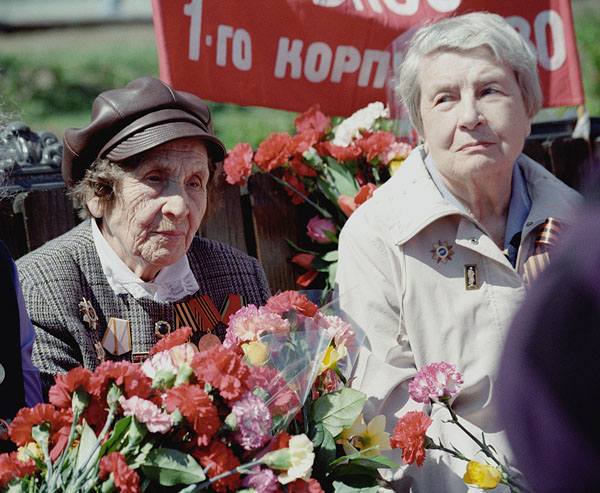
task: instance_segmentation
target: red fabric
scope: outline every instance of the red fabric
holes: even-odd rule
[[[395,39],[409,29],[426,21],[478,10],[492,11],[506,17],[537,49],[545,107],[578,105],[584,102],[581,77],[569,0],[548,0],[544,2],[526,2],[515,0],[491,3],[485,0],[332,0],[317,2],[310,0],[256,0],[249,2],[234,0],[152,0],[161,78],[178,89],[192,92],[207,100],[275,108],[300,112],[318,103],[323,112],[330,115],[346,116],[374,101],[386,101],[388,92],[386,88],[387,70],[392,58],[388,48]]]

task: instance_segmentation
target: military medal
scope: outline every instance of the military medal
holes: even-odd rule
[[[432,245],[433,249],[429,251],[432,253],[432,259],[437,260],[437,263],[441,263],[445,264],[449,260],[451,260],[451,258],[454,253],[452,249],[453,248],[450,244],[449,246],[447,241],[438,241],[438,243]]]
[[[166,321],[159,321],[155,323],[155,334],[159,340],[165,337],[171,333],[171,328],[170,324]]]

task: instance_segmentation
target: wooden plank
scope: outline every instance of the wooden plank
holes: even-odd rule
[[[533,140],[527,140],[524,145],[523,153],[540,164],[541,164],[547,169],[552,172],[550,160],[547,151],[546,146],[542,142]]]
[[[14,196],[10,196],[0,200],[0,238],[6,245],[10,251],[14,260],[28,253],[25,228],[24,229],[23,217],[21,213],[14,213],[13,206]]]
[[[304,224],[300,208],[293,205],[282,187],[271,177],[267,175],[255,175],[250,178],[248,186],[250,194],[257,256],[266,273],[272,292],[276,293],[280,290],[296,289],[295,274],[290,259],[295,253],[284,239],[285,237],[298,244],[302,235],[300,224]]]
[[[38,190],[23,193],[22,209],[24,225],[26,233],[28,252],[41,246],[48,241],[66,232],[76,225],[76,215],[73,207],[73,203],[65,188]]]
[[[242,211],[242,200],[239,187],[230,185],[223,181],[219,186],[210,191],[209,202],[209,207],[207,212],[207,216],[200,229],[200,235],[203,237],[216,240],[234,247],[246,253],[250,253],[246,243],[246,229],[244,225],[244,219]]]
[[[584,165],[590,156],[590,148],[588,142],[583,139],[577,139],[565,138],[558,140],[552,141],[549,151],[550,158],[552,165],[553,173],[568,185],[576,189],[580,189],[582,185],[581,181]]]

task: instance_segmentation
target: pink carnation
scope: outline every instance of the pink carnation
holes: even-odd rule
[[[396,141],[386,148],[383,152],[379,157],[381,161],[385,164],[389,164],[393,160],[401,160],[406,159],[412,150],[412,146],[406,142],[402,142]]]
[[[342,343],[349,350],[354,348],[355,340],[355,334],[351,325],[343,321],[340,317],[333,315],[329,316],[322,316],[318,318],[318,324],[320,328],[324,329],[333,340],[336,346],[340,346]]]
[[[242,482],[242,486],[256,490],[256,493],[275,493],[279,491],[277,475],[269,468],[264,468],[259,471],[255,468],[253,473],[246,475]]]
[[[277,314],[263,307],[258,308],[252,304],[238,310],[235,314],[230,317],[226,335],[223,346],[227,348],[231,348],[236,346],[243,342],[255,341],[259,340],[261,334],[267,332],[289,332],[290,328],[289,321],[284,319]]]
[[[309,221],[307,225],[307,235],[313,240],[319,243],[324,244],[331,243],[332,240],[327,236],[327,232],[331,233],[335,235],[336,231],[336,228],[334,224],[331,220],[319,218],[318,216],[313,216]]]
[[[428,403],[432,400],[436,400],[440,398],[449,398],[459,392],[463,382],[462,377],[462,373],[457,372],[455,365],[444,362],[432,363],[421,368],[414,378],[409,384],[409,394],[411,398],[417,402]]]
[[[224,161],[223,168],[226,174],[226,179],[227,183],[244,185],[251,173],[252,169],[252,160],[254,152],[248,143],[237,143],[233,150],[228,153]]]
[[[237,442],[246,450],[253,450],[261,448],[270,438],[270,433],[272,422],[271,415],[267,406],[261,398],[251,392],[247,392],[232,406],[232,412],[235,416],[238,429],[234,435]]]
[[[173,421],[170,415],[163,412],[160,408],[150,401],[134,396],[128,399],[121,395],[119,402],[124,411],[125,416],[134,416],[139,422],[144,423],[151,433],[166,433],[173,427]]]

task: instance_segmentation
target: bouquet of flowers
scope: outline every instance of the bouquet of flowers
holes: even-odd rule
[[[332,305],[320,308],[299,292],[287,291],[271,297],[264,307],[246,306],[231,316],[224,343],[209,334],[200,339],[197,345],[190,343],[191,328],[183,326],[154,345],[150,358],[140,365],[122,361],[104,361],[93,372],[80,366],[57,378],[49,393],[49,403],[21,409],[9,425],[9,436],[19,450],[0,456],[0,491],[96,492],[178,491],[255,491],[260,492],[333,490],[353,482],[374,484],[376,467],[397,467],[392,461],[376,455],[379,442],[389,449],[389,438],[379,423],[359,426],[365,395],[344,385],[351,355],[358,343],[353,328],[332,312]]]
[[[409,395],[415,402],[443,406],[448,410],[449,418],[447,422],[457,427],[475,442],[491,463],[482,463],[468,458],[454,447],[450,448],[440,441],[437,443],[425,434],[433,420],[422,411],[410,411],[397,422],[391,441],[392,448],[402,448],[402,462],[408,464],[416,463],[420,467],[426,459],[426,449],[444,451],[459,460],[467,462],[466,469],[463,479],[465,483],[477,486],[483,489],[493,489],[499,484],[506,484],[512,492],[526,491],[522,483],[521,474],[500,462],[492,446],[487,444],[483,433],[481,439],[471,433],[460,421],[452,406],[452,398],[459,393],[463,382],[462,375],[454,365],[442,361],[424,366],[409,384]]]
[[[248,143],[238,143],[225,159],[224,167],[227,183],[244,185],[252,174],[266,173],[284,186],[294,204],[306,203],[313,207],[316,213],[307,223],[306,232],[313,245],[306,249],[292,243],[297,253],[291,261],[307,270],[295,282],[304,289],[313,283],[320,272],[326,273],[323,288],[332,290],[337,262],[337,244],[339,232],[348,217],[373,194],[375,189],[389,178],[402,163],[417,142],[416,133],[411,134],[410,138],[397,138],[391,131],[396,122],[389,118],[389,110],[380,102],[374,102],[345,119],[328,117],[315,105],[295,119],[296,134],[291,136],[287,133],[273,133],[259,145],[255,153]]]

